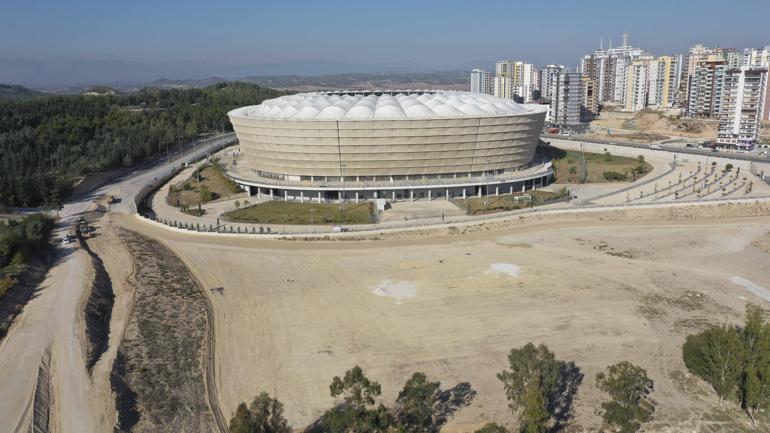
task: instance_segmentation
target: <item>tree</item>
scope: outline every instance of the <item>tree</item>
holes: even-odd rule
[[[531,387],[536,385],[544,402],[544,407],[548,415],[547,425],[551,418],[555,418],[557,423],[568,420],[572,399],[582,379],[582,375],[577,367],[572,363],[566,363],[556,359],[553,353],[544,345],[535,347],[531,342],[519,349],[513,349],[508,356],[510,370],[506,370],[498,374],[498,378],[502,381],[510,407],[514,415],[518,415],[522,425],[527,425],[527,416],[535,416],[534,420],[539,420],[539,413],[537,409],[526,403],[532,404],[536,396]]]
[[[395,420],[404,431],[412,433],[437,431],[433,427],[433,408],[436,395],[440,388],[440,382],[430,382],[424,373],[420,372],[416,372],[406,383],[396,399]]]
[[[749,303],[746,308],[746,323],[740,335],[744,345],[744,362],[741,389],[742,404],[755,427],[756,419],[755,414],[760,410],[770,408],[770,325],[765,323],[760,308]]]
[[[199,196],[200,194],[200,201],[203,203],[209,202],[213,199],[213,195],[211,191],[209,190],[207,186],[203,185],[202,187],[201,185]]]
[[[527,391],[524,396],[520,430],[523,433],[544,433],[548,431],[548,425],[551,415],[547,410],[544,394],[541,386],[539,376],[534,376],[527,386]]]
[[[431,382],[423,372],[416,372],[407,381],[397,397],[393,411],[394,424],[401,431],[411,433],[437,433],[441,428],[456,411],[470,404],[476,393],[469,383],[460,383],[450,389],[442,390],[440,382]]]
[[[711,327],[698,334],[688,336],[683,347],[683,356],[685,364],[691,372],[701,377],[713,387],[720,399],[720,403],[725,399],[732,400],[737,398],[738,385],[742,372],[743,344],[735,327],[723,325]]]
[[[610,395],[611,400],[602,404],[602,417],[605,423],[622,433],[630,433],[638,431],[642,424],[650,420],[654,412],[654,403],[649,397],[653,390],[653,381],[648,378],[645,370],[626,361],[607,367],[607,373],[599,373],[596,378],[597,387]]]
[[[386,409],[382,404],[375,406],[375,398],[381,394],[381,388],[379,383],[371,381],[366,377],[362,369],[357,365],[345,373],[344,378],[334,377],[330,387],[330,395],[338,400],[338,404],[323,415],[323,423],[331,433],[341,433],[345,432],[356,433],[383,432],[387,430],[391,421]]]
[[[283,404],[279,401],[270,397],[268,393],[262,392],[253,400],[248,408],[244,402],[240,404],[230,422],[229,433],[291,433],[291,428],[283,415]]]

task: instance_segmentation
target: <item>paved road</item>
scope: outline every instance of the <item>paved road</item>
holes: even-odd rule
[[[36,294],[30,301],[0,344],[0,433],[29,430],[31,396],[34,391],[40,359],[47,348],[51,347],[51,392],[55,407],[52,411],[53,430],[65,433],[83,433],[104,431],[103,427],[97,427],[102,420],[93,411],[94,404],[90,378],[85,368],[80,315],[79,308],[86,284],[89,257],[73,244],[57,246],[57,261]],[[107,193],[115,193],[123,199],[112,207],[112,211],[131,213],[135,211],[133,199],[152,179],[162,177],[184,162],[206,154],[232,141],[232,134],[224,138],[209,140],[177,158],[150,168],[134,172],[115,183],[104,186],[73,202],[65,204],[60,213],[61,218],[54,234],[59,239],[79,217],[91,207],[93,199]],[[70,416],[56,416],[57,411]]]
[[[716,158],[724,158],[766,163],[770,162],[770,155],[761,156],[749,153],[740,153],[732,151],[724,151],[714,152],[711,150],[685,147],[676,145],[660,144],[660,148],[655,150],[667,151],[666,152],[700,155]],[[548,134],[544,134],[540,138],[547,142],[551,139],[560,139],[579,142],[586,142],[603,144],[644,149],[650,149],[650,145],[641,143],[597,139],[578,136],[568,136]]]

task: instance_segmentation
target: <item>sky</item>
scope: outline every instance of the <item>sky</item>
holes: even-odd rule
[[[492,68],[496,59],[522,59],[538,65],[556,63],[574,66],[582,55],[598,47],[600,38],[618,44],[625,29],[629,31],[631,43],[657,54],[683,53],[694,43],[739,48],[770,45],[770,0],[647,0],[631,2],[599,0],[565,1],[468,0],[292,1],[218,1],[134,0],[129,2],[70,0],[2,0],[0,19],[0,81],[16,78],[22,82],[32,76],[38,81],[57,81],[57,73],[87,79],[131,79],[125,75],[182,74],[171,78],[199,78],[220,74],[260,75],[273,72],[312,75],[335,72],[410,71]]]

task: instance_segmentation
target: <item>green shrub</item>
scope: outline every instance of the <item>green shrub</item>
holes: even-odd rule
[[[624,173],[622,173],[614,171],[604,171],[603,174],[604,179],[610,181],[623,181],[627,180],[627,175]]]

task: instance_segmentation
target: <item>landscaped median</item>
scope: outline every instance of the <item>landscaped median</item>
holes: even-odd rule
[[[569,192],[565,187],[556,192],[540,190],[532,190],[521,194],[480,197],[474,197],[463,199],[456,199],[452,200],[456,205],[460,207],[469,215],[480,215],[484,214],[510,211],[539,206],[569,198]]]
[[[230,211],[222,215],[224,220],[230,222],[265,224],[292,224],[297,225],[332,224],[370,224],[377,221],[373,209],[373,204],[368,202],[359,204],[347,203],[343,205],[332,203],[297,203],[278,201],[270,201]]]
[[[219,199],[228,197],[239,192],[239,187],[230,179],[225,176],[222,167],[217,160],[211,163],[203,165],[196,169],[191,176],[184,181],[170,186],[166,201],[169,205],[177,207],[183,212],[196,216],[201,216],[204,212],[200,205]]]
[[[617,181],[631,181],[641,178],[652,170],[652,166],[646,162],[643,156],[635,158],[613,155],[605,151],[604,154],[554,148],[553,161],[554,183],[562,184],[575,183],[601,183]]]

